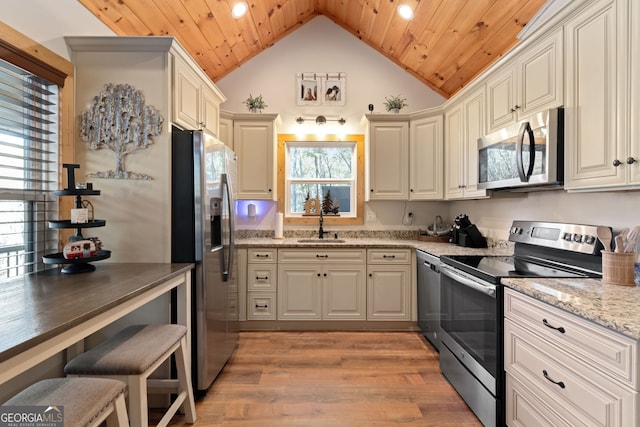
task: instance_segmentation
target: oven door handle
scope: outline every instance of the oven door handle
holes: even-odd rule
[[[463,285],[485,294],[493,298],[496,298],[496,286],[492,284],[484,282],[480,282],[467,277],[460,274],[450,267],[446,265],[440,264],[440,273]]]

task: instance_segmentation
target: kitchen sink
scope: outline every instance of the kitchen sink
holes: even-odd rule
[[[298,242],[301,243],[345,243],[346,241],[342,239],[324,239],[313,238],[309,239],[299,239]]]

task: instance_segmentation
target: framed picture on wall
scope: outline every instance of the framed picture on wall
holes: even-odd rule
[[[332,105],[341,106],[345,105],[346,89],[345,85],[346,83],[346,77],[345,73],[336,73],[332,74],[330,73],[324,75],[322,79],[322,103]]]
[[[311,72],[309,73],[299,73],[296,80],[297,84],[296,95],[297,101],[297,105],[318,105],[321,103],[319,96],[322,90],[320,74]]]

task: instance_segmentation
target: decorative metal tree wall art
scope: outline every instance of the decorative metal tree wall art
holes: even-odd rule
[[[141,91],[128,84],[116,84],[108,83],[98,95],[94,97],[92,106],[81,115],[80,134],[82,140],[89,143],[89,147],[93,150],[108,149],[114,152],[116,157],[116,169],[87,174],[91,177],[119,179],[136,179],[149,180],[154,178],[146,174],[125,170],[125,157],[137,151],[148,148],[153,142],[152,137],[161,133],[164,119],[156,108],[145,104],[144,97]]]

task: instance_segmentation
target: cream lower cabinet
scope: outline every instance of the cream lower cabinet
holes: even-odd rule
[[[411,320],[411,315],[411,249],[368,249],[367,254],[367,320]]]
[[[247,301],[246,314],[247,320],[274,320],[278,317],[276,313],[277,301],[277,249],[268,248],[266,249],[249,249],[247,257],[247,272],[246,276],[247,286]]]
[[[504,363],[506,374],[506,418],[508,426],[638,426],[640,405],[637,341],[595,324],[510,289],[505,289],[504,300]]]
[[[328,249],[330,250],[289,248],[278,250],[278,281],[277,290],[278,320],[366,320],[366,294],[365,271],[366,249]]]

